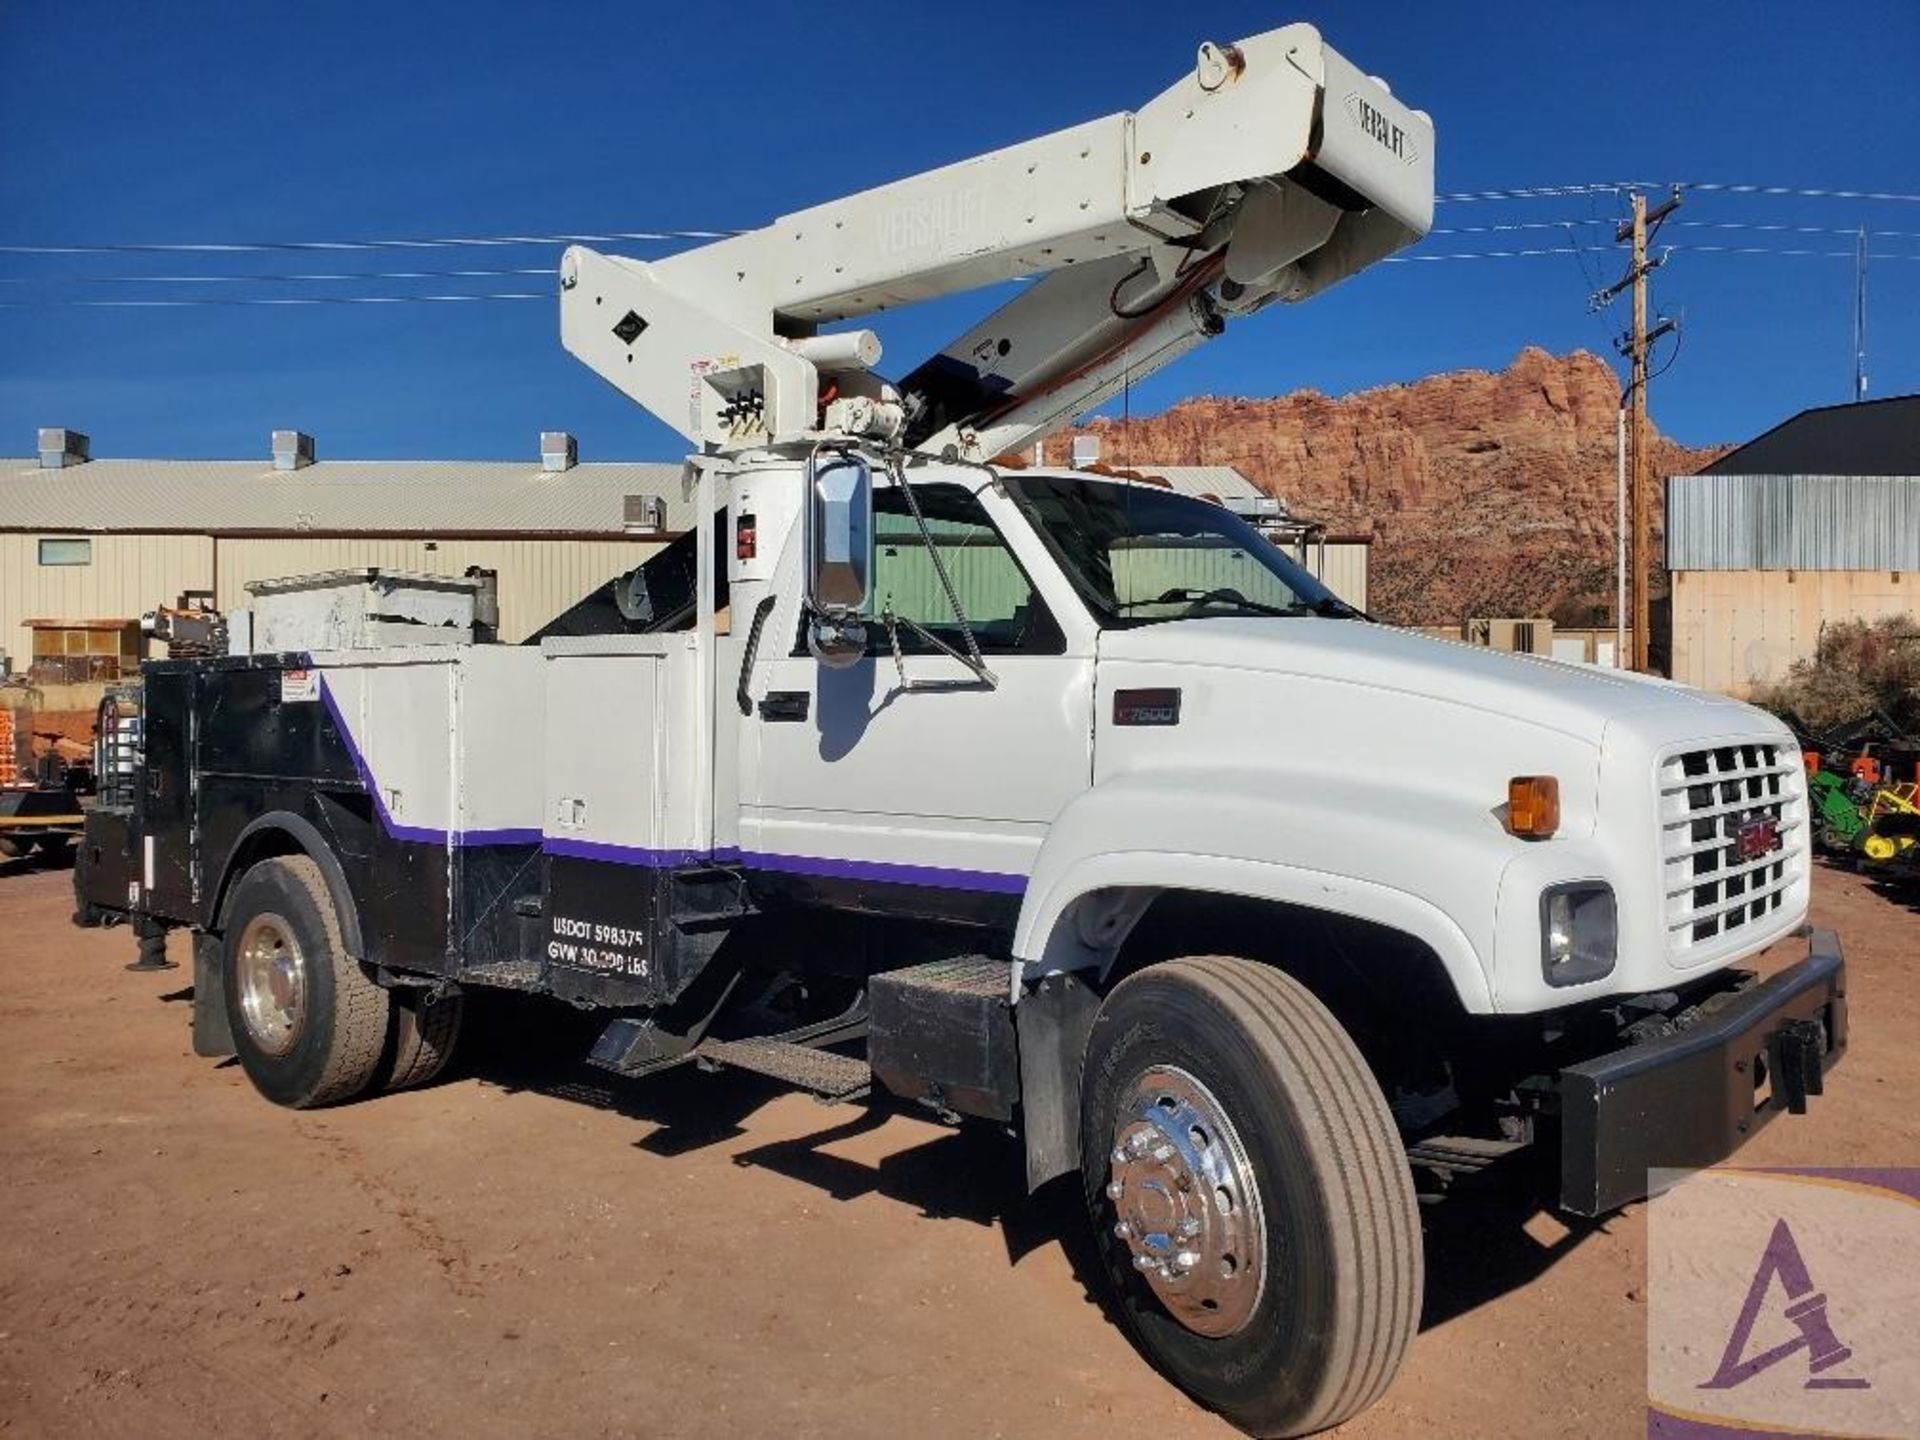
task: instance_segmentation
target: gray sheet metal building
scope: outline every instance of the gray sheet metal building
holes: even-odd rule
[[[84,435],[43,430],[39,457],[0,461],[0,644],[17,672],[37,671],[36,683],[112,679],[122,664],[99,621],[129,622],[188,591],[210,592],[222,610],[243,606],[248,580],[361,566],[455,574],[477,565],[499,573],[502,639],[519,640],[591,589],[636,564],[691,522],[692,505],[678,464],[578,463],[570,436],[544,436],[542,453],[524,462],[319,461],[309,436],[277,431],[270,460],[90,459]]]
[[[1732,452],[1698,475],[1671,478],[1667,487],[1667,558],[1672,577],[1672,650],[1674,679],[1746,697],[1759,685],[1780,679],[1794,660],[1813,654],[1822,628],[1835,620],[1920,613],[1920,395],[1808,410]]]

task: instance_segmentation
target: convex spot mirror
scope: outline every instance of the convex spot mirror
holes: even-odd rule
[[[805,594],[811,617],[808,628],[808,649],[821,663],[837,669],[854,663],[865,654],[866,630],[859,618],[868,604],[873,558],[872,481],[870,466],[862,456],[848,451],[821,450],[811,458],[807,472],[807,494],[804,514]]]

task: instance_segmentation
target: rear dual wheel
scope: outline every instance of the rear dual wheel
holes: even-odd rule
[[[310,1108],[350,1100],[375,1084],[393,1090],[428,1082],[449,1060],[460,1028],[463,1007],[457,994],[435,999],[425,989],[384,990],[345,948],[337,908],[317,863],[300,854],[267,860],[250,868],[235,885],[224,935],[224,996],[237,1056],[254,1086],[271,1101],[295,1108]]]
[[[1410,1172],[1385,1098],[1357,1049],[1332,1015],[1301,985],[1273,968],[1229,957],[1195,957],[1148,968],[1116,986],[1093,1023],[1083,1073],[1083,1173],[1098,1246],[1125,1322],[1139,1348],[1180,1387],[1255,1435],[1299,1436],[1337,1424],[1379,1399],[1396,1375],[1418,1325],[1424,1261]]]

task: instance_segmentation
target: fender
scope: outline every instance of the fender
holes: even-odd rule
[[[366,957],[357,903],[343,868],[326,836],[308,819],[291,811],[276,810],[262,813],[243,828],[223,864],[208,917],[210,925],[218,924],[234,879],[234,857],[244,852],[251,838],[264,832],[276,831],[287,835],[319,867],[334,904],[346,950],[357,961]]]
[[[1012,951],[1030,974],[1108,967],[1152,894],[1169,889],[1217,893],[1303,906],[1391,927],[1425,943],[1439,959],[1469,1014],[1494,1011],[1490,966],[1500,876],[1516,845],[1495,814],[1442,791],[1304,771],[1248,771],[1205,768],[1129,774],[1098,785],[1071,802],[1051,827],[1026,890]]]

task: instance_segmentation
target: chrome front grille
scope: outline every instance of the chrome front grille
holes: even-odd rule
[[[1794,777],[1800,758],[1790,747],[1775,743],[1745,743],[1679,752],[1666,758],[1660,768],[1660,815],[1668,947],[1682,950],[1703,947],[1766,919],[1786,904],[1786,892],[1800,874],[1807,833],[1801,790]]]

